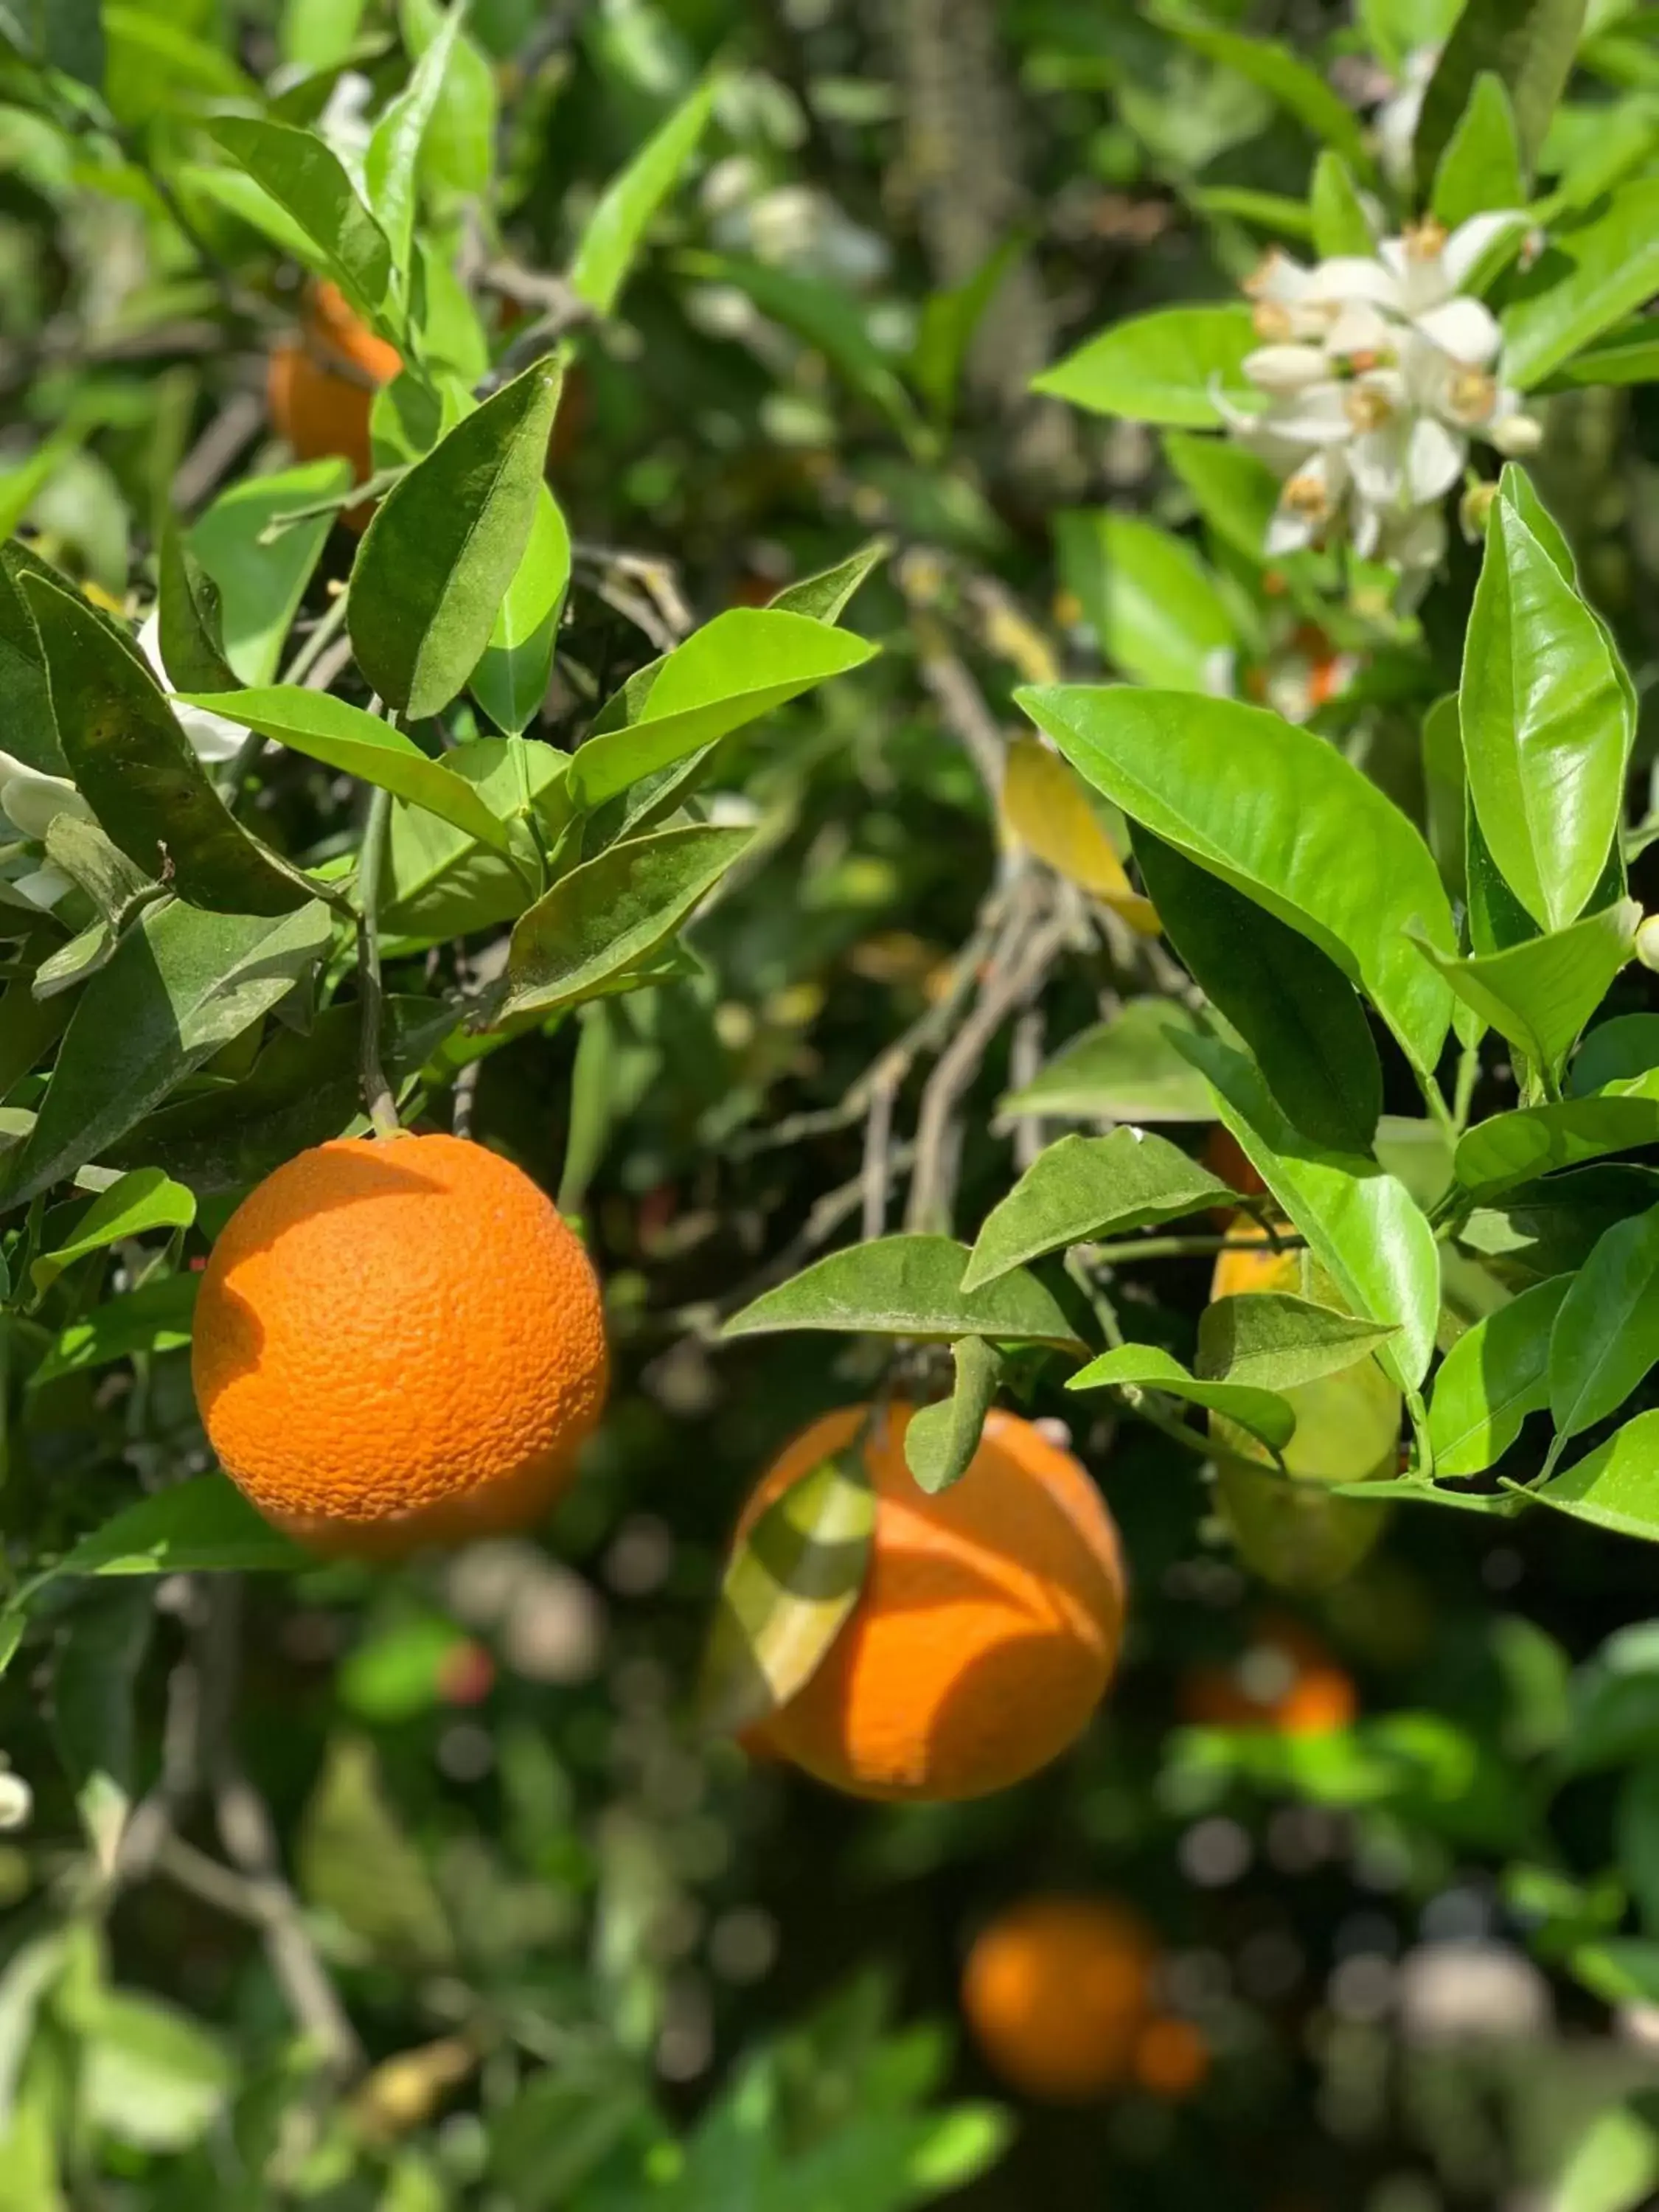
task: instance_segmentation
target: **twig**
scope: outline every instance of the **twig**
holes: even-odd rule
[[[1152,1259],[1206,1256],[1233,1251],[1264,1253],[1290,1252],[1305,1249],[1305,1238],[1291,1232],[1255,1237],[1219,1234],[1133,1238],[1084,1247],[1090,1265],[1109,1265]]]
[[[453,1088],[452,1116],[452,1133],[459,1138],[470,1139],[472,1133],[477,1094],[483,1063],[482,1056],[468,1061],[458,1073]]]
[[[884,1231],[888,1188],[890,1178],[890,1154],[894,1103],[899,1076],[896,1070],[883,1073],[872,1087],[868,1107],[861,1182],[862,1200],[861,1241],[871,1242],[879,1237]]]
[[[661,557],[578,540],[572,548],[576,561],[605,570],[629,582],[636,582],[647,592],[666,625],[681,637],[695,628],[695,618],[681,591],[673,563]]]
[[[181,512],[188,512],[207,496],[264,423],[265,410],[262,396],[250,391],[234,393],[204,429],[181,463],[174,477],[171,496]]]
[[[1010,1050],[1010,1083],[1016,1091],[1024,1091],[1036,1077],[1042,1062],[1046,1020],[1041,1003],[1030,1006],[1015,1023]],[[1047,1132],[1041,1115],[1024,1115],[1014,1117],[1012,1129],[1013,1161],[1016,1170],[1022,1173],[1030,1167],[1044,1147]]]
[[[366,1109],[374,1135],[386,1139],[400,1133],[396,1103],[384,1070],[381,1047],[383,999],[379,945],[379,909],[383,868],[390,823],[391,793],[377,786],[371,793],[358,874],[357,975],[361,1008],[360,1068]]]
[[[975,1078],[989,1045],[1006,1018],[1039,988],[1049,966],[1066,942],[1070,926],[1061,918],[1032,925],[1033,877],[1021,878],[1027,893],[1011,914],[1000,947],[993,956],[975,1006],[940,1058],[923,1092],[917,1131],[917,1164],[910,1191],[906,1224],[913,1231],[949,1227],[957,1163],[957,1105]]]
[[[679,641],[672,629],[662,618],[653,599],[619,580],[613,574],[600,577],[595,586],[597,596],[641,631],[659,654],[672,652]]]
[[[941,623],[912,603],[912,627],[919,649],[921,674],[947,724],[968,753],[985,787],[994,817],[1000,805],[1006,748],[1001,732],[968,669],[951,647]]]

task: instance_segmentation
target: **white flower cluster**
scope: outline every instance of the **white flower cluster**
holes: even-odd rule
[[[0,750],[0,815],[24,840],[42,843],[53,820],[65,812],[91,820],[93,811],[72,781],[34,769],[9,753]],[[198,757],[208,765],[233,760],[248,735],[242,727],[212,712],[173,701],[173,715]],[[31,905],[51,909],[73,887],[70,878],[51,861],[45,861],[9,882],[9,890]],[[137,642],[163,688],[169,683],[161,656],[159,612],[144,624]]]
[[[1502,379],[1501,330],[1489,308],[1459,290],[1503,234],[1522,220],[1510,212],[1476,216],[1450,234],[1431,218],[1379,245],[1375,257],[1332,257],[1309,269],[1282,252],[1272,252],[1247,285],[1261,344],[1243,361],[1245,377],[1268,398],[1265,410],[1248,412],[1218,400],[1233,434],[1272,465],[1284,483],[1265,548],[1279,556],[1346,536],[1363,558],[1377,557],[1408,572],[1434,567],[1446,543],[1442,501],[1463,472],[1472,436],[1512,457],[1535,450],[1541,430]]]

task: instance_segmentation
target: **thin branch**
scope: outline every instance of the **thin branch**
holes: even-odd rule
[[[863,1166],[861,1175],[862,1207],[861,1240],[868,1243],[879,1237],[884,1231],[888,1189],[891,1173],[890,1158],[894,1101],[899,1075],[895,1071],[878,1079],[872,1090],[867,1114]]]
[[[361,1012],[360,1067],[365,1105],[374,1135],[387,1139],[400,1133],[396,1103],[384,1070],[381,1035],[384,1000],[380,963],[379,911],[383,870],[390,824],[391,793],[379,787],[371,792],[358,875],[357,975]]]

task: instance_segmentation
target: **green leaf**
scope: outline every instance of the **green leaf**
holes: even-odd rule
[[[1659,1409],[1638,1415],[1600,1446],[1528,1495],[1537,1502],[1613,1534],[1659,1542]]]
[[[28,1378],[30,1388],[39,1388],[66,1374],[88,1370],[141,1352],[155,1354],[187,1346],[199,1279],[186,1273],[153,1280],[100,1306],[82,1320],[71,1322],[59,1333]]]
[[[1256,85],[1317,139],[1339,151],[1357,167],[1369,173],[1372,165],[1365,130],[1358,114],[1335,93],[1317,71],[1297,58],[1283,42],[1213,27],[1202,16],[1173,0],[1164,0],[1152,12],[1153,20],[1205,58]]]
[[[42,842],[47,859],[71,878],[107,922],[122,925],[133,910],[158,889],[157,884],[115,846],[94,823],[66,811],[50,821]]]
[[[1254,568],[1260,565],[1267,529],[1279,496],[1279,481],[1256,455],[1228,440],[1176,430],[1167,432],[1162,441],[1166,459],[1192,498],[1203,521],[1218,543],[1243,556]]]
[[[1408,1391],[1419,1386],[1433,1352],[1440,1293],[1439,1252],[1430,1224],[1401,1183],[1371,1161],[1319,1148],[1289,1127],[1249,1060],[1215,1039],[1195,1036],[1182,1039],[1180,1047],[1210,1079],[1221,1117],[1279,1204],[1355,1312],[1401,1332],[1376,1354],[1382,1365]]]
[[[1494,1465],[1516,1442],[1527,1415],[1547,1407],[1551,1330],[1571,1278],[1564,1274],[1533,1285],[1468,1329],[1450,1349],[1438,1373],[1429,1407],[1429,1428],[1437,1476],[1460,1477],[1478,1474]]]
[[[3,720],[8,751],[42,774],[66,775],[68,766],[58,744],[44,656],[36,629],[22,594],[21,578],[31,574],[58,586],[65,580],[21,544],[10,543],[0,546],[0,720]]]
[[[1468,802],[1457,700],[1455,693],[1436,700],[1423,715],[1420,732],[1425,798],[1425,834],[1449,896],[1462,900],[1466,888],[1464,837]]]
[[[1170,1042],[1170,1032],[1195,1030],[1197,1019],[1187,1008],[1170,1000],[1148,997],[1127,1000],[1113,1018],[1085,1031],[1067,1042],[1027,1085],[999,1099],[997,1112],[1004,1117],[1031,1114],[1061,1119],[1109,1120],[1133,1122],[1207,1122],[1213,1118],[1208,1085]]]
[[[270,474],[246,478],[222,490],[191,527],[187,546],[219,590],[224,653],[240,684],[263,687],[276,677],[283,645],[332,526],[333,515],[326,512],[285,529],[268,544],[263,535],[275,517],[343,491],[352,481],[349,462],[331,457]]]
[[[472,694],[499,728],[512,735],[520,735],[540,712],[551,677],[556,639],[570,578],[571,549],[566,520],[545,484],[539,492],[528,544],[501,604],[488,645],[470,680]]]
[[[176,519],[169,512],[163,520],[160,550],[159,641],[162,662],[172,688],[213,693],[236,688],[237,679],[226,660],[223,647],[221,599],[218,587],[182,538]]]
[[[608,183],[586,225],[568,274],[572,289],[602,317],[611,314],[639,252],[648,225],[669,197],[697,148],[710,114],[718,82],[711,77],[702,82],[654,132],[624,169]]]
[[[659,831],[616,844],[565,875],[519,918],[511,939],[504,1017],[573,1005],[598,993],[647,961],[684,923],[752,841],[750,829],[696,824]]]
[[[295,684],[200,696],[182,695],[185,705],[203,706],[313,759],[389,791],[408,803],[424,808],[499,853],[510,850],[507,827],[481,797],[476,785],[450,768],[447,759],[430,757],[398,728],[343,700]]]
[[[1643,910],[1635,901],[1625,900],[1547,935],[1490,955],[1450,959],[1425,943],[1422,951],[1463,1000],[1524,1054],[1554,1084],[1582,1029],[1632,955]]]
[[[1235,1203],[1237,1194],[1165,1139],[1127,1127],[1102,1137],[1066,1136],[1043,1149],[1010,1193],[988,1213],[961,1282],[963,1292],[972,1292],[1031,1260],[1063,1247],[1179,1218],[1216,1205]]]
[[[838,623],[852,599],[870,574],[890,556],[895,541],[884,534],[867,541],[843,561],[825,570],[801,579],[780,589],[768,604],[768,611],[796,614],[832,625]]]
[[[70,1266],[90,1253],[160,1228],[188,1228],[195,1220],[196,1203],[193,1194],[168,1178],[160,1168],[146,1166],[123,1175],[77,1216],[64,1242],[52,1245],[31,1263],[31,1279],[37,1292],[42,1293]],[[56,1234],[53,1216],[46,1223],[47,1234]]]
[[[233,915],[292,913],[314,897],[314,886],[233,818],[145,667],[80,598],[30,575],[22,583],[46,656],[59,739],[77,785],[112,841],[138,866],[165,878],[182,898],[198,907]]]
[[[1500,497],[1491,506],[1482,568],[1467,634],[1459,703],[1468,786],[1482,834],[1505,880],[1532,918],[1545,929],[1560,929],[1581,914],[1602,872],[1618,826],[1631,729],[1613,657],[1601,626],[1516,506]]]
[[[1230,306],[1164,308],[1115,325],[1034,380],[1033,390],[1101,414],[1176,428],[1212,429],[1225,427],[1216,394],[1236,407],[1249,410],[1261,398],[1243,374],[1242,362],[1259,344],[1248,307]]]
[[[1276,1391],[1291,1389],[1352,1367],[1367,1353],[1381,1349],[1393,1331],[1369,1321],[1284,1292],[1258,1291],[1224,1297],[1209,1304],[1200,1317],[1195,1372],[1203,1380],[1235,1382]]]
[[[1609,1226],[1659,1202],[1659,1170],[1617,1164],[1585,1168],[1526,1184],[1506,1195],[1502,1205],[1480,1208],[1469,1217],[1460,1231],[1459,1243],[1482,1258],[1504,1281],[1534,1282],[1582,1267],[1598,1237]]]
[[[1274,1453],[1282,1452],[1296,1431],[1296,1414],[1288,1402],[1272,1390],[1228,1381],[1204,1381],[1194,1377],[1169,1353],[1150,1344],[1126,1344],[1097,1358],[1068,1379],[1067,1390],[1152,1388],[1218,1413],[1255,1436]]]
[[[422,144],[421,169],[423,180],[453,193],[478,198],[489,192],[495,171],[495,144],[500,103],[491,63],[469,37],[458,40],[442,78],[439,97]],[[441,33],[444,19],[434,0],[399,0],[398,13],[404,43],[412,56],[424,57]]]
[[[520,874],[496,853],[428,811],[399,804],[393,808],[382,917],[386,933],[427,942],[463,936],[514,920],[524,911],[532,895]],[[446,768],[477,787],[482,800],[501,821],[526,817],[525,794],[544,827],[556,827],[569,757],[538,742],[485,737],[458,748],[445,757]]]
[[[878,1509],[860,1441],[822,1462],[767,1506],[738,1544],[726,1570],[702,1669],[697,1701],[701,1718],[712,1729],[733,1732],[759,1721],[787,1702],[812,1677],[857,1603],[864,1585]]]
[[[1659,1070],[1659,1014],[1630,1014],[1598,1023],[1585,1036],[1573,1059],[1566,1085],[1571,1096],[1591,1096],[1614,1085],[1628,1082]]]
[[[1341,154],[1328,147],[1317,156],[1310,193],[1313,245],[1319,258],[1352,257],[1369,258],[1376,254],[1376,239],[1352,172]]]
[[[1627,1399],[1659,1358],[1659,1207],[1607,1230],[1565,1293],[1552,1333],[1549,1361],[1549,1405],[1558,1438],[1551,1457],[1570,1438],[1607,1417]]]
[[[500,607],[523,558],[538,514],[547,449],[563,374],[562,361],[551,356],[533,365],[456,424],[390,491],[370,522],[353,570],[348,623],[357,661],[383,702],[413,720],[436,714],[464,688],[489,643]]]
[[[1017,701],[1090,781],[1131,817],[1310,939],[1370,995],[1425,1079],[1436,1066],[1449,1024],[1453,995],[1404,934],[1407,923],[1420,919],[1431,940],[1449,955],[1456,949],[1449,908],[1431,854],[1405,816],[1324,738],[1263,710],[1217,699],[1123,689],[1046,686],[1021,690]]]
[[[418,169],[422,143],[436,109],[465,13],[464,0],[453,0],[433,40],[417,61],[404,90],[389,103],[375,124],[364,159],[363,173],[369,204],[388,241],[393,269],[400,279],[406,276],[413,251]]]
[[[1211,690],[1213,657],[1236,645],[1238,624],[1214,575],[1187,542],[1139,516],[1104,508],[1063,511],[1054,519],[1060,583],[1076,597],[1109,661],[1145,684],[1197,691]]]
[[[941,426],[948,425],[954,413],[960,380],[975,335],[1012,269],[1028,253],[1031,241],[1024,232],[1016,232],[999,241],[963,283],[931,292],[924,301],[908,365],[909,378]]]
[[[1425,93],[1413,142],[1413,156],[1418,189],[1426,198],[1441,161],[1483,73],[1495,74],[1510,96],[1523,169],[1530,174],[1571,68],[1586,13],[1586,0],[1468,0],[1443,48]]]
[[[1646,1075],[1613,1083],[1589,1096],[1494,1115],[1468,1131],[1457,1145],[1454,1169],[1459,1183],[1482,1198],[1553,1170],[1576,1166],[1611,1153],[1659,1141],[1659,1070]]]
[[[137,1678],[148,1650],[155,1620],[153,1593],[141,1589],[112,1592],[72,1612],[58,1642],[53,1664],[52,1707],[54,1739],[100,1871],[106,1878],[115,1867],[137,1779],[134,1697]]]
[[[1522,208],[1527,198],[1516,114],[1502,78],[1485,70],[1477,76],[1468,101],[1436,170],[1431,202],[1433,216],[1449,231],[1479,213]]]
[[[1083,1348],[1070,1315],[1036,1275],[1018,1269],[973,1294],[962,1290],[969,1249],[942,1235],[895,1235],[829,1255],[783,1285],[766,1292],[724,1324],[726,1338],[800,1329],[896,1335],[946,1341],[974,1334],[994,1341],[1034,1341]]]
[[[78,2099],[88,2128],[145,2153],[178,2152],[198,2142],[226,2112],[234,2081],[230,2062],[204,2029],[170,2006],[137,1992],[104,1990],[80,2010],[74,2023],[79,2033]]]
[[[845,383],[891,423],[915,453],[928,450],[929,437],[913,400],[888,355],[870,337],[864,304],[855,295],[829,281],[750,258],[696,251],[680,253],[676,264],[687,276],[742,291],[763,314],[818,351]]]
[[[1620,187],[1600,215],[1553,230],[1543,256],[1515,286],[1502,315],[1504,379],[1523,391],[1533,389],[1639,307],[1659,287],[1659,179],[1646,176]]]
[[[1637,2212],[1652,2202],[1652,2191],[1659,2181],[1659,2135],[1650,2118],[1626,2102],[1601,2110],[1583,2128],[1552,2187],[1551,2212]],[[1580,1965],[1587,1952],[1574,1954],[1573,1969],[1611,2003],[1635,2000],[1650,2004],[1659,1986],[1659,1946],[1613,1943],[1590,1948],[1602,1957],[1641,1949],[1652,1952],[1650,1971],[1632,1979],[1599,1980]]]
[[[1312,940],[1263,910],[1261,905],[1138,825],[1133,844],[1144,881],[1171,945],[1211,1001],[1250,1046],[1268,1089],[1292,1126],[1334,1150],[1364,1152],[1371,1147],[1382,1104],[1382,1067],[1365,1012],[1344,974]]]
[[[282,918],[215,915],[170,901],[147,910],[83,994],[75,1010],[33,1133],[9,1164],[3,1200],[15,1205],[61,1180],[113,1144],[179,1081],[275,1006],[323,956],[331,934],[328,911],[319,901]]]
[[[362,1735],[338,1736],[329,1745],[320,1778],[301,1822],[296,1856],[301,1890],[307,1903],[340,1922],[380,1961],[402,1972],[454,1968],[455,1944],[444,1904],[429,1875],[422,1852],[405,1832],[387,1796],[374,1745]]]
[[[732,609],[700,629],[673,652],[639,671],[606,705],[571,763],[570,790],[574,805],[592,810],[645,776],[664,769],[830,678],[870,660],[878,649],[865,640],[805,615],[771,609]]]
[[[207,120],[207,132],[277,205],[309,244],[311,264],[339,283],[360,313],[396,339],[401,332],[386,325],[386,310],[393,280],[393,255],[387,235],[362,199],[339,157],[316,132],[262,118],[219,114]]]
[[[103,90],[106,57],[99,0],[10,0],[0,9],[0,36],[27,58],[74,77],[96,93]]]
[[[138,1500],[76,1543],[51,1571],[54,1577],[149,1576],[179,1572],[289,1571],[311,1564],[308,1554],[267,1522],[222,1474],[215,1474],[192,1479]]]
[[[985,1423],[1004,1370],[998,1352],[981,1338],[963,1336],[952,1343],[954,1386],[950,1397],[916,1410],[905,1430],[903,1445],[907,1466],[920,1487],[927,1494],[938,1494],[964,1475],[978,1450]]]

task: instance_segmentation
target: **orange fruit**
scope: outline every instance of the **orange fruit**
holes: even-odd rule
[[[398,375],[404,365],[397,349],[364,325],[336,285],[321,282],[311,290],[301,333],[274,347],[269,366],[267,396],[273,424],[301,461],[337,455],[349,460],[359,483],[373,474],[370,419],[374,392]],[[365,528],[373,504],[366,501],[342,517],[355,531]]]
[[[1176,2016],[1162,2016],[1149,2022],[1136,2042],[1133,2062],[1133,2078],[1139,2087],[1156,2095],[1173,2100],[1190,2094],[1201,2086],[1210,2069],[1210,2051],[1202,2033],[1190,2021]]]
[[[1181,1686],[1180,1704],[1182,1717],[1194,1724],[1237,1729],[1257,1729],[1291,1736],[1317,1736],[1350,1725],[1359,1706],[1354,1681],[1318,1638],[1296,1621],[1275,1619],[1263,1624],[1249,1648],[1232,1667],[1212,1665],[1192,1669]]]
[[[1045,1440],[1031,1423],[1000,1408],[989,1413],[978,1451],[960,1481],[934,1497],[921,1492],[906,1466],[902,1442],[913,1410],[901,1404],[879,1415],[863,1450],[878,1503],[866,1577],[858,1601],[810,1680],[751,1734],[772,1750],[826,1784],[859,1796],[884,1800],[953,1801],[986,1795],[1025,1779],[1066,1749],[1085,1729],[1115,1670],[1127,1597],[1116,1528],[1095,1486],[1078,1460]],[[821,1418],[787,1447],[750,1496],[738,1533],[795,1480],[856,1438],[867,1409],[852,1406]]]
[[[962,2009],[988,2063],[1013,2087],[1030,2096],[1059,2101],[1087,2100],[1127,2080],[1151,2012],[1157,1948],[1149,1932],[1128,1913],[1107,1900],[1042,1895],[1018,1903],[985,1929],[970,1950],[962,1984]]]
[[[258,1184],[222,1230],[202,1279],[195,1323],[191,1373],[202,1419],[222,1466],[267,1518],[322,1553],[375,1558],[531,1524],[568,1484],[579,1447],[597,1423],[607,1386],[607,1356],[599,1286],[585,1249],[542,1191],[513,1164],[468,1140],[436,1134],[331,1141],[292,1158]]]
[[[1221,1217],[1219,1225],[1229,1237],[1251,1238],[1250,1245],[1217,1253],[1209,1291],[1212,1302],[1225,1297],[1262,1291],[1300,1292],[1302,1255],[1300,1248],[1276,1250],[1251,1214],[1240,1210]],[[1279,1226],[1288,1231],[1288,1223]]]

